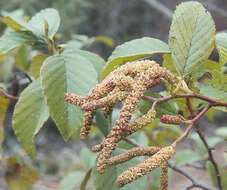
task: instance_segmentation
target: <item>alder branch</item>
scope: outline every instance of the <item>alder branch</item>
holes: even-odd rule
[[[214,159],[214,157],[212,153],[213,147],[210,147],[206,140],[205,136],[201,133],[199,124],[197,122],[195,125],[195,130],[199,136],[206,148],[208,153],[208,161],[209,159],[214,167],[215,171],[215,172],[217,183],[219,190],[223,190],[221,177],[220,172],[218,168],[218,166]],[[190,100],[188,97],[186,100],[187,106],[193,118],[194,114],[195,115],[191,105]]]
[[[176,173],[177,172],[182,175],[189,179],[192,183],[193,184],[187,187],[189,189],[196,187],[203,188],[201,189],[208,190],[215,190],[214,188],[210,187],[207,186],[201,183],[200,183],[188,173],[184,170],[178,167],[171,163],[168,163],[169,168],[173,169]],[[134,141],[130,139],[126,138],[124,140],[132,145],[136,147],[140,147],[141,146]],[[187,190],[186,188],[185,190]]]
[[[1,88],[0,89],[0,95],[8,99],[17,100],[18,100],[19,97],[11,95],[6,92]]]

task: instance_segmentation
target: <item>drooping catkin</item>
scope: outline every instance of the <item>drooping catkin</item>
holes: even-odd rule
[[[84,114],[83,118],[82,125],[80,133],[80,138],[83,139],[87,138],[88,135],[90,130],[90,126],[91,126],[94,115],[94,112],[92,111],[86,111]]]
[[[108,165],[114,165],[122,163],[128,161],[133,158],[137,156],[151,156],[156,153],[162,148],[158,147],[150,146],[152,147],[136,147],[129,150],[119,155],[112,157],[108,160]]]
[[[160,180],[160,186],[159,190],[168,190],[168,162],[167,162],[161,167]]]
[[[153,170],[159,167],[161,167],[174,155],[175,151],[175,144],[167,147],[165,147],[163,148],[155,154],[147,159],[143,162],[133,167],[129,168],[125,171],[119,176],[117,178],[116,183],[121,187],[143,176],[148,174]]]

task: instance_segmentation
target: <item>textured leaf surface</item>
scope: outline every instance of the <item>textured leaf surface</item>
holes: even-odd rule
[[[138,59],[146,57],[151,56],[154,54],[169,53],[169,49],[167,44],[157,39],[146,37],[143,38],[134,40],[133,40],[116,47],[111,56],[109,57],[108,62],[101,76],[101,80],[103,80],[109,73],[115,69],[115,67],[122,65],[127,62],[129,61],[133,61]]]
[[[84,96],[91,88],[95,86],[97,79],[97,74],[92,64],[89,60],[82,56],[74,53],[62,53],[61,55],[57,55],[47,58],[41,68],[41,76],[42,86],[44,90],[44,94],[46,98],[47,104],[52,117],[56,123],[59,130],[64,139],[67,140],[76,132],[80,129],[82,116],[82,112],[80,108],[65,102],[64,97],[65,93],[69,92]]]
[[[0,161],[1,159],[1,154],[2,144],[4,140],[4,126],[5,114],[7,110],[9,102],[10,102],[9,99],[3,98],[5,97],[0,96],[0,106],[1,104],[0,109]]]
[[[99,55],[86,51],[75,48],[66,48],[64,52],[65,53],[74,53],[82,56],[89,60],[93,65],[93,66],[98,74],[99,78],[100,76],[102,71],[105,64],[105,62]]]
[[[0,39],[0,56],[1,56],[16,48],[21,46],[25,44],[31,44],[35,43],[37,39],[32,35],[28,33],[23,32],[7,31]]]
[[[108,166],[103,174],[99,174],[96,169],[96,166],[92,171],[92,175],[94,190],[130,190],[139,189],[144,190],[146,186],[146,181],[147,177],[145,176],[144,176],[129,184],[128,184],[121,188],[116,184],[116,178],[124,171],[128,168],[133,166],[141,162],[141,159],[137,158],[135,158],[131,160],[122,164],[114,166]],[[114,151],[114,155],[119,155],[117,154],[123,153],[122,149],[117,149]]]
[[[45,37],[45,32],[44,19],[47,21],[48,25],[48,34],[49,38],[53,38],[56,33],[57,32],[60,25],[60,17],[58,11],[52,8],[48,8],[42,10],[31,18],[31,19],[28,23],[30,29],[36,36]]]
[[[216,45],[219,55],[219,63],[223,66],[226,62],[227,64],[227,33],[218,33],[216,36]]]
[[[174,63],[176,68],[180,75],[184,77],[193,71],[194,68],[200,64],[204,60],[208,58],[214,47],[215,39],[215,25],[213,20],[209,12],[205,10],[205,9],[200,3],[196,2],[187,2],[179,5],[175,11],[170,29],[169,36],[169,45]]]
[[[34,158],[36,153],[35,149],[34,138],[41,128],[46,120],[47,120],[49,116],[48,111],[43,94],[42,93],[42,89],[40,83],[40,79],[37,79],[30,84],[21,94],[18,102],[15,107],[13,118],[13,128],[18,139],[22,146],[28,154],[30,157]]]

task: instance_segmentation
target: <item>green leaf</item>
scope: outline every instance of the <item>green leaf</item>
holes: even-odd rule
[[[85,166],[89,168],[93,168],[95,165],[97,154],[97,153],[92,152],[86,147],[84,147],[80,152],[80,157],[83,162],[84,162]]]
[[[30,44],[32,45],[33,44],[37,41],[36,37],[35,37],[31,34],[27,32],[23,32],[7,31],[2,37],[1,35],[0,42],[0,56],[2,56],[12,50],[23,45]]]
[[[222,72],[215,70],[211,71],[210,72],[212,79],[208,78],[204,79],[202,82],[198,83],[197,87],[199,88],[201,94],[211,98],[214,99],[225,102],[227,102],[227,75],[224,75]]]
[[[158,118],[165,114],[172,115],[176,115],[177,112],[176,109],[172,103],[166,102],[162,102],[158,104],[157,103],[156,109],[157,115],[156,115]],[[152,101],[146,100],[145,101],[144,99],[140,101],[138,107],[142,114],[146,114],[151,108],[153,103]],[[157,93],[153,93],[149,91],[148,91],[144,94],[147,96],[154,97],[152,98],[157,98],[162,97]]]
[[[78,187],[78,189],[80,185],[79,185],[82,181],[84,177],[85,173],[84,171],[75,171],[70,173],[65,177],[63,179],[60,183],[59,188],[58,186],[58,190],[72,190],[76,188],[74,187]]]
[[[214,186],[217,187],[218,187],[217,182],[216,174],[215,169],[213,165],[210,161],[207,161],[207,167],[212,181]],[[222,167],[223,166],[218,165],[218,170],[219,168],[220,175],[222,182],[223,189],[227,189],[227,172],[226,168]]]
[[[141,159],[137,158],[135,158],[122,164],[112,166],[108,166],[103,174],[99,174],[96,169],[96,166],[92,171],[92,175],[94,190],[134,190],[139,189],[144,190],[146,186],[146,181],[147,177],[145,176],[144,176],[129,184],[125,185],[125,186],[120,188],[116,183],[116,178],[124,171],[128,168],[136,165],[140,163],[141,161]],[[115,156],[121,153],[123,153],[122,149],[116,149],[113,155],[115,155]]]
[[[103,72],[102,71],[101,80],[102,80],[112,71],[117,67],[122,65],[129,61],[133,61],[142,58],[154,55],[155,54],[170,53],[169,49],[167,44],[157,39],[146,37],[143,38],[134,40],[133,40],[116,47],[111,56],[109,57],[108,62]]]
[[[174,63],[177,70],[182,77],[185,77],[193,71],[198,65],[202,63],[202,61],[207,59],[211,53],[214,47],[215,39],[215,25],[213,20],[210,14],[201,4],[197,2],[192,1],[190,2],[182,3],[177,7],[173,17],[172,23],[170,28],[169,37],[169,45]]]
[[[1,156],[2,144],[4,140],[4,122],[6,113],[10,100],[5,98],[4,97],[0,95],[0,106],[1,104],[0,109],[0,159],[1,161]]]
[[[39,178],[39,174],[38,171],[24,163],[20,163],[18,159],[15,157],[11,157],[7,159],[7,160],[6,179],[10,190],[31,190],[33,183]]]
[[[216,36],[216,45],[219,55],[219,63],[223,66],[227,61],[227,33],[223,33],[225,32],[221,33],[218,33]]]
[[[15,57],[14,58],[16,65],[21,69],[25,71],[28,69],[28,63],[30,58],[30,54],[31,48],[26,46],[21,46],[16,53]]]
[[[40,70],[43,63],[48,56],[41,53],[38,54],[33,57],[32,57],[30,66],[29,67],[29,73],[31,73],[31,74],[34,78],[38,78],[40,75]]]
[[[82,112],[80,108],[65,102],[64,96],[66,92],[76,93],[76,94],[84,96],[91,88],[95,86],[97,79],[97,74],[90,61],[84,57],[80,55],[73,53],[62,53],[61,55],[57,55],[47,58],[41,68],[41,81],[44,92],[49,110],[49,111],[59,130],[64,139],[67,140],[76,132],[79,132],[81,124],[82,116]]]
[[[100,130],[103,134],[105,136],[107,136],[109,133],[111,129],[110,122],[110,120],[104,117],[101,111],[102,110],[97,110],[96,113],[96,125]]]
[[[45,31],[44,20],[46,20],[48,24],[48,37],[52,39],[58,30],[58,29],[60,25],[60,17],[58,11],[52,8],[48,8],[42,10],[31,18],[28,23],[29,28],[33,34],[34,33],[37,36],[43,38],[45,38]]]
[[[175,156],[174,157],[175,161],[177,165],[183,165],[191,163],[198,161],[202,159],[201,155],[197,153],[190,150],[184,150],[186,151],[177,152]]]
[[[35,158],[36,151],[35,150],[34,138],[35,136],[39,131],[49,116],[48,111],[43,94],[42,93],[42,89],[40,83],[40,79],[37,79],[30,84],[21,94],[19,100],[16,105],[15,108],[13,118],[13,127],[15,134],[22,145],[22,146],[28,154],[30,157]]]
[[[64,51],[64,53],[74,53],[84,57],[90,61],[93,65],[93,66],[98,74],[99,78],[100,76],[102,71],[105,64],[105,62],[99,55],[86,51],[74,48],[71,49],[67,48]]]

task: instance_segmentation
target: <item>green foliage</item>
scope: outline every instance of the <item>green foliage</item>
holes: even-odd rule
[[[44,92],[49,110],[53,118],[57,125],[60,132],[65,140],[67,140],[76,132],[80,129],[80,126],[82,114],[81,110],[77,107],[69,104],[65,102],[64,98],[65,92],[70,92],[82,95],[86,94],[90,88],[94,87],[97,79],[97,74],[90,61],[83,56],[71,53],[62,53],[61,55],[57,55],[50,57],[46,60],[42,66],[41,71],[41,81]],[[84,73],[89,73],[89,75],[84,75]]]
[[[183,3],[177,6],[177,8],[174,14],[169,34],[169,45],[174,63],[175,66],[180,76],[185,77],[193,71],[198,65],[202,63],[202,61],[207,59],[212,51],[214,47],[215,39],[215,25],[210,13],[206,11],[204,7],[199,3],[190,1],[192,2]]]
[[[112,71],[118,66],[119,66],[126,63],[127,62],[132,61],[151,56],[155,54],[169,53],[168,45],[165,43],[157,39],[146,37],[143,38],[134,40],[125,43],[115,48],[115,49],[112,53],[112,55],[108,58],[108,62],[103,72],[102,73],[101,80],[102,80]]]
[[[40,82],[40,79],[37,79],[30,84],[21,94],[18,103],[17,103],[14,111],[13,120],[13,127],[16,135],[19,141],[28,154],[33,158],[35,158],[35,153],[36,155],[35,148],[34,137],[39,131],[45,122],[48,118],[49,117],[48,108],[45,102],[44,98],[42,94],[42,90]]]
[[[216,46],[219,53],[219,63],[223,66],[225,63],[226,65],[227,59],[227,33],[218,33],[216,36]]]
[[[96,169],[96,167],[94,167],[92,171],[93,185],[95,190],[119,190],[119,189],[123,190],[138,189],[145,189],[146,183],[146,179],[147,177],[145,176],[135,181],[124,187],[120,188],[117,185],[115,181],[117,176],[119,176],[124,170],[137,164],[141,162],[141,159],[136,158],[128,162],[118,165],[110,166],[109,165],[104,174],[99,174]],[[117,155],[123,152],[123,150],[121,149],[116,149],[114,153],[114,155]]]

